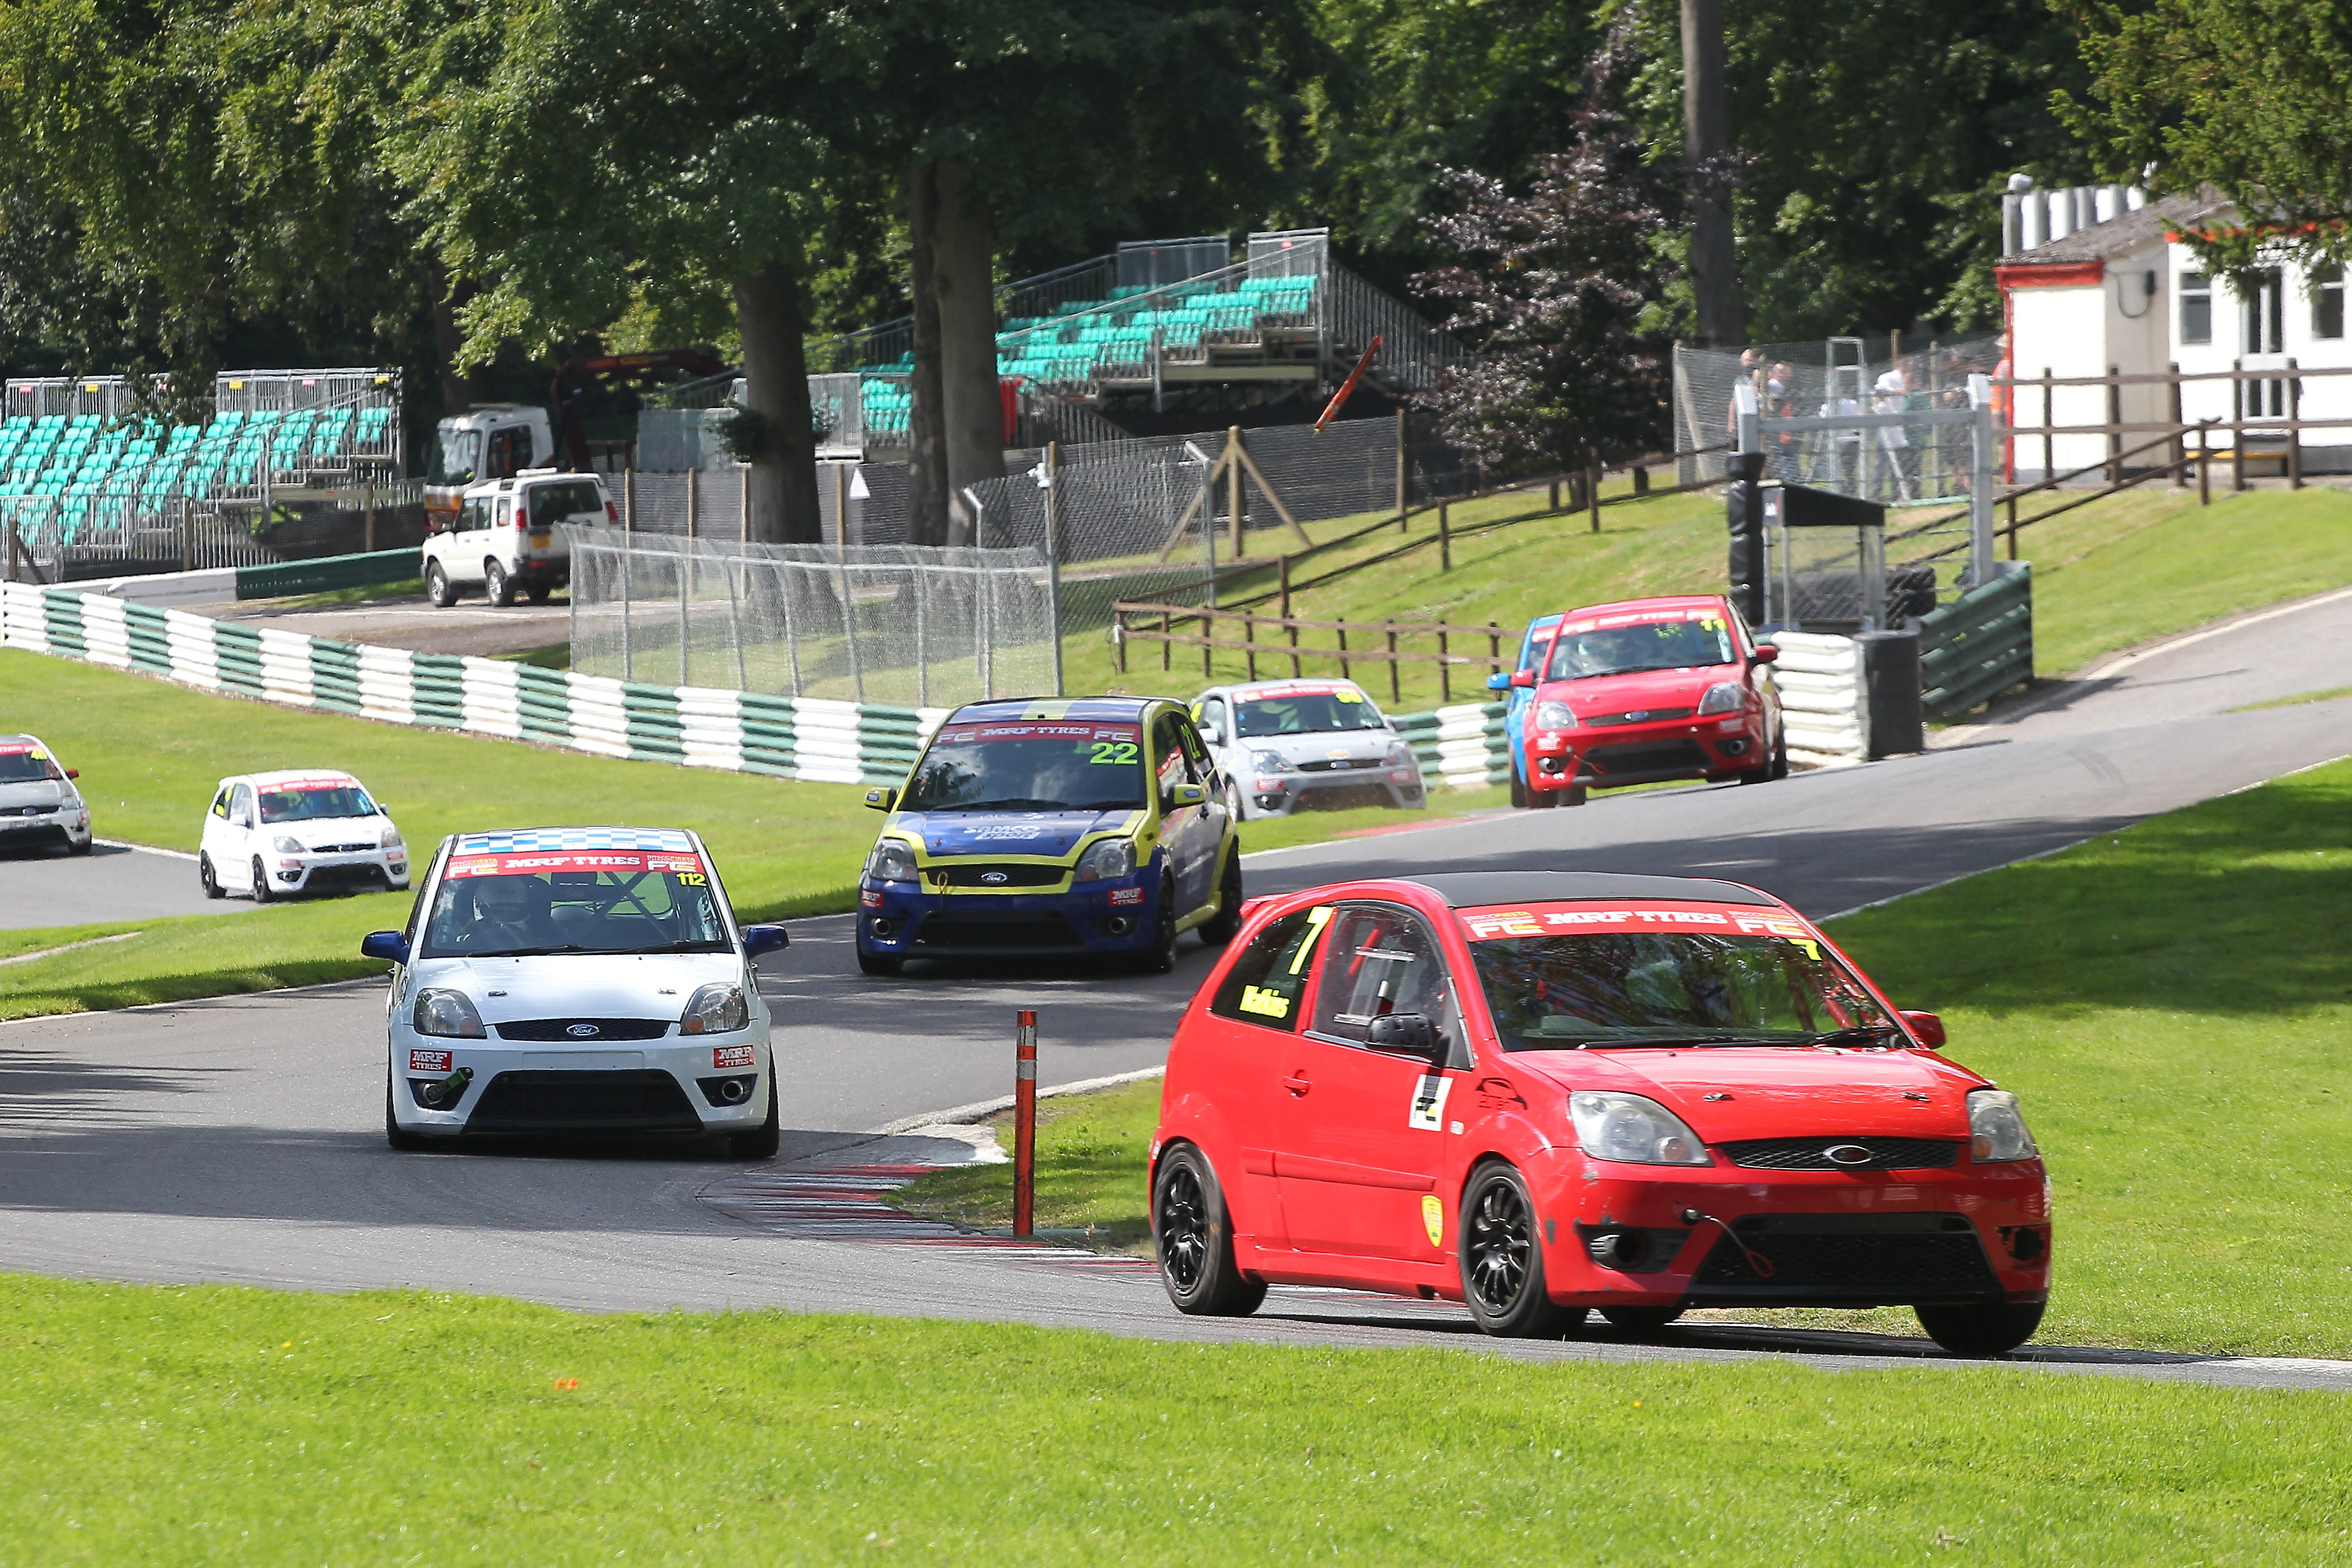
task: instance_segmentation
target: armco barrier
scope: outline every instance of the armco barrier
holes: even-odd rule
[[[235,568],[235,598],[242,600],[326,592],[396,583],[420,577],[422,570],[419,549],[408,548]]]
[[[2015,563],[2003,574],[1920,619],[1920,656],[1923,713],[1930,720],[1951,719],[2031,679],[2033,668],[2030,563]]]
[[[1853,638],[1835,635],[1780,632],[1769,638],[1781,650],[1771,669],[1780,698],[1790,763],[1810,767],[1842,765],[1866,760],[1870,753],[1868,703],[1861,645]]]
[[[0,584],[0,646],[151,674],[197,689],[404,724],[537,742],[604,756],[754,773],[782,778],[853,784],[902,781],[947,710],[899,708],[709,689],[658,687],[490,659],[355,645],[215,619],[99,593]],[[1459,789],[1507,782],[1501,703],[1452,706],[1395,719],[1426,778]]]

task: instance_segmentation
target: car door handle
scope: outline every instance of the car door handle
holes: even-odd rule
[[[1303,1096],[1308,1092],[1311,1088],[1310,1080],[1303,1077],[1290,1076],[1282,1080],[1285,1087],[1295,1096]]]

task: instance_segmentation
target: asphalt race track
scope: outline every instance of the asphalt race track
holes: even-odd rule
[[[202,893],[194,857],[100,839],[86,858],[45,847],[0,851],[0,930],[18,930],[236,911],[255,907],[247,900],[208,901]],[[103,805],[91,802],[100,832],[104,832]],[[191,805],[192,817],[200,817],[205,805],[201,800]]]
[[[1155,1067],[1174,1014],[1208,969],[1207,953],[1188,941],[1176,973],[1147,981],[994,970],[869,981],[854,970],[845,917],[795,922],[793,948],[762,963],[773,1006],[787,1147],[772,1164],[549,1147],[402,1156],[382,1142],[382,987],[370,983],[0,1026],[0,1266],[100,1279],[240,1281],[320,1289],[397,1285],[499,1292],[591,1310],[774,1306],[1027,1321],[1160,1337],[1348,1345],[1451,1345],[1534,1358],[1732,1359],[1775,1352],[1832,1367],[1946,1361],[1923,1341],[1713,1325],[1548,1343],[1483,1342],[1459,1308],[1335,1291],[1278,1289],[1251,1320],[1184,1320],[1142,1263],[972,1239],[896,1217],[875,1196],[914,1167],[971,1154],[951,1133],[873,1138],[1009,1090],[1013,1009],[1040,1009],[1044,1082],[1064,1083]],[[1388,869],[1521,865],[1700,872],[1759,884],[1821,917],[2060,846],[2352,751],[2352,700],[2231,713],[2244,704],[2342,686],[2352,652],[2352,591],[2130,657],[1911,758],[1771,784],[1646,793],[1549,813],[1503,815],[1253,858],[1249,882],[1261,891]],[[2016,1359],[2050,1369],[2352,1391],[2352,1363],[2029,1347]],[[11,889],[26,865],[0,865]]]

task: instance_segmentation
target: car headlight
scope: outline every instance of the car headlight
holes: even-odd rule
[[[2005,1163],[2038,1158],[2038,1149],[2025,1125],[2014,1094],[1995,1089],[1979,1089],[1969,1093],[1968,1101],[1971,1135],[1971,1154],[1977,1163]]]
[[[1252,763],[1255,769],[1261,773],[1278,773],[1287,771],[1287,763],[1279,752],[1270,750],[1260,750],[1252,752]]]
[[[426,989],[420,992],[413,1007],[413,1026],[419,1035],[440,1037],[482,1038],[487,1036],[481,1018],[470,998],[462,992],[445,989]]]
[[[1745,705],[1745,688],[1737,682],[1719,682],[1709,687],[1696,710],[1699,716],[1741,710]]]
[[[272,840],[273,848],[281,855],[298,856],[307,852],[304,846],[293,837],[286,836],[278,836]]]
[[[1415,764],[1415,756],[1409,743],[1400,740],[1391,743],[1388,750],[1386,761],[1390,766],[1400,767]]]
[[[918,874],[911,852],[904,843],[895,839],[885,839],[877,843],[866,866],[866,876],[885,881],[915,881]]]
[[[384,849],[404,848],[404,842],[396,827],[388,824],[381,831],[378,847]]]
[[[1560,700],[1547,700],[1537,704],[1535,715],[1536,727],[1540,730],[1563,730],[1574,728],[1576,721],[1569,704]]]
[[[1642,1096],[1612,1091],[1579,1091],[1570,1096],[1570,1113],[1580,1142],[1586,1153],[1596,1159],[1648,1164],[1706,1165],[1713,1163],[1699,1139],[1685,1123],[1659,1103]]]
[[[1131,838],[1118,837],[1099,840],[1088,847],[1077,861],[1075,880],[1080,882],[1118,879],[1130,875],[1136,867],[1135,843]]]
[[[730,983],[712,983],[699,987],[689,999],[681,1018],[680,1029],[683,1036],[739,1031],[748,1026],[748,1003],[741,985]]]

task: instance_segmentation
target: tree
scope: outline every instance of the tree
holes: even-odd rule
[[[1460,209],[1427,221],[1433,237],[1465,259],[1415,279],[1421,297],[1452,303],[1446,325],[1478,350],[1476,359],[1447,371],[1424,402],[1437,412],[1448,438],[1499,468],[1542,463],[1577,468],[1614,453],[1656,445],[1670,372],[1667,341],[1643,322],[1675,270],[1661,242],[1681,224],[1687,183],[1679,165],[1647,162],[1644,144],[1622,112],[1617,97],[1636,62],[1630,15],[1622,15],[1586,71],[1581,93],[1569,117],[1570,148],[1539,160],[1539,173],[1525,196],[1513,196],[1500,180],[1463,170],[1447,173]]]
[[[2209,184],[2233,201],[2247,221],[2229,230],[2183,237],[2213,269],[2238,279],[2284,253],[2307,263],[2352,259],[2352,17],[2342,7],[2296,0],[2161,0],[2145,10],[2107,4],[2072,4],[2094,79],[2078,94],[2062,94],[2059,110],[2095,147],[2105,170],[2126,181],[2145,179],[2159,193],[2192,194]]]

